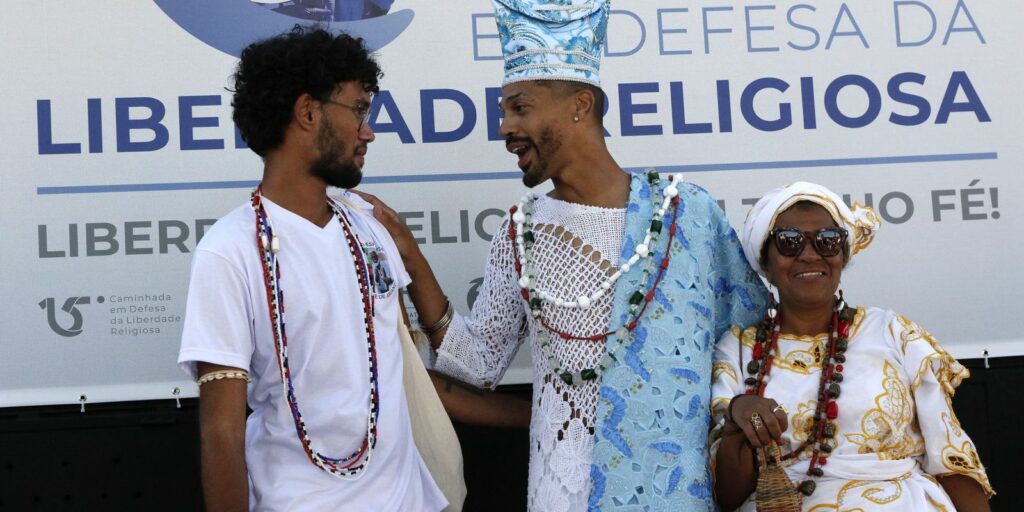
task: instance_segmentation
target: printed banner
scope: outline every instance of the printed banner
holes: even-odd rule
[[[504,213],[527,190],[498,133],[502,60],[489,1],[427,2],[408,0],[177,0],[9,2],[0,18],[1,109],[0,274],[4,288],[0,345],[0,406],[194,397],[197,389],[176,366],[192,250],[217,218],[246,201],[262,172],[261,161],[242,143],[231,122],[229,78],[241,49],[253,40],[312,23],[362,36],[378,54],[386,73],[370,119],[377,140],[369,147],[363,188],[398,209],[415,233],[457,310],[467,312],[481,281],[487,249]],[[923,324],[957,358],[1024,355],[1024,340],[1017,327],[1024,275],[1017,263],[1024,246],[1023,108],[1020,98],[1024,10],[1006,3],[977,0],[770,1],[754,4],[732,0],[681,1],[615,1],[601,74],[608,101],[605,124],[609,149],[623,168],[681,172],[717,197],[736,228],[750,206],[764,191],[798,179],[820,182],[854,201],[875,206],[885,222],[874,245],[845,272],[842,286],[851,303],[892,308]],[[530,382],[531,364],[524,348],[504,383]]]

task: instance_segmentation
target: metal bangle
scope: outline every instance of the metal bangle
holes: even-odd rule
[[[441,318],[429,327],[421,325],[421,329],[426,335],[430,336],[448,327],[454,315],[454,310],[450,302],[450,300],[446,299],[446,309]]]
[[[439,325],[435,325],[435,328],[429,333],[432,335],[437,332],[445,331],[449,326],[454,316],[454,310],[449,303],[449,305],[443,318],[443,323],[442,321]]]
[[[454,316],[450,315],[448,316],[447,316],[446,320],[443,324],[439,326],[428,335],[432,336],[435,333],[440,332],[446,330],[449,326],[453,317]]]

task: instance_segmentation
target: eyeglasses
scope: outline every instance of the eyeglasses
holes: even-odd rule
[[[849,233],[845,229],[836,227],[826,227],[816,231],[804,232],[795,228],[774,228],[769,234],[775,245],[780,255],[787,257],[796,257],[801,254],[808,240],[811,239],[815,250],[821,257],[831,257],[840,254],[843,250]]]
[[[362,127],[366,124],[371,114],[371,109],[370,104],[358,105],[350,105],[329,99],[324,101],[324,103],[328,103],[348,108],[353,112],[359,122],[357,129],[357,131],[361,131]]]

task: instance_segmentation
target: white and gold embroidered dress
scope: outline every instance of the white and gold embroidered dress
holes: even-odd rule
[[[993,492],[974,445],[957,420],[950,401],[955,389],[970,372],[940,347],[933,337],[914,322],[893,312],[875,308],[858,308],[851,330],[838,403],[838,432],[831,442],[834,449],[816,482],[816,492],[803,500],[803,510],[816,512],[913,511],[955,511],[953,505],[935,478],[944,474],[964,474],[978,481],[989,495]],[[814,337],[779,335],[779,349],[764,396],[774,399],[789,411],[789,426],[780,445],[784,454],[796,449],[811,436],[823,351],[828,341],[827,332]],[[745,364],[751,360],[756,326],[741,330],[735,327],[717,342],[713,371],[712,406],[716,426],[711,437],[713,462],[720,438],[721,421],[731,398],[744,392]],[[798,456],[783,463],[790,478],[795,483],[805,480],[812,449],[808,448]],[[754,512],[753,495],[739,510]]]

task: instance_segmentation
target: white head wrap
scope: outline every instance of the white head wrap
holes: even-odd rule
[[[744,223],[741,242],[746,259],[753,269],[763,276],[768,277],[759,260],[761,250],[778,216],[797,202],[808,201],[822,206],[838,225],[849,232],[848,242],[851,249],[851,256],[871,244],[881,223],[875,211],[871,208],[855,203],[852,208],[848,207],[838,195],[823,186],[807,182],[796,182],[791,184],[772,190],[759,199],[749,212]]]

